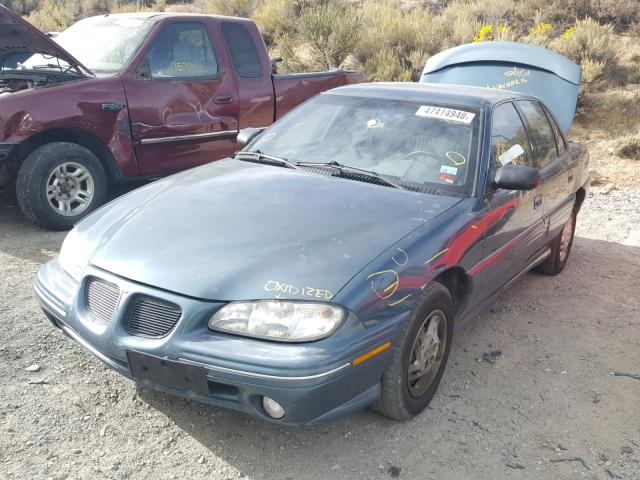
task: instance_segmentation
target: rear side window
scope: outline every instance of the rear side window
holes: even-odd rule
[[[538,102],[530,101],[519,101],[518,104],[522,111],[529,127],[529,131],[534,148],[534,157],[540,168],[543,168],[557,159],[558,155],[555,136],[546,114],[541,106]]]
[[[258,52],[253,40],[250,34],[244,25],[236,23],[223,23],[222,28],[223,34],[228,45],[234,65],[235,69],[239,76],[246,78],[256,78],[261,76],[262,72],[262,68]]]
[[[496,106],[493,111],[491,141],[492,139],[491,151],[492,159],[495,167],[500,167],[509,163],[522,166],[530,166],[537,167],[533,159],[530,143],[527,134],[520,116],[513,103],[508,102]]]
[[[546,106],[544,109],[547,115],[549,121],[555,134],[558,152],[558,155],[562,155],[566,151],[567,147],[564,137],[557,123],[550,113]]]
[[[218,66],[209,36],[205,26],[200,23],[171,23],[162,30],[154,40],[153,44],[146,57],[152,79],[205,78],[217,77],[218,72]]]

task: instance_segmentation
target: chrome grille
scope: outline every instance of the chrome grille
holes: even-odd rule
[[[119,300],[120,292],[118,285],[95,278],[90,278],[87,283],[86,292],[86,302],[88,310],[98,319],[106,323],[110,322]]]
[[[181,313],[180,307],[172,303],[148,296],[139,295],[134,300],[128,312],[126,323],[126,329],[130,334],[138,336],[157,338],[162,337],[169,333],[175,325],[180,317]]]

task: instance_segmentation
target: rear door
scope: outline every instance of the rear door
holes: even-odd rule
[[[488,175],[485,193],[485,205],[484,222],[488,227],[483,244],[483,261],[471,271],[480,290],[482,290],[481,297],[488,297],[497,291],[532,262],[541,246],[545,232],[542,220],[543,204],[542,186],[529,191],[520,191],[500,189],[491,184],[497,169],[508,163],[537,167],[531,143],[521,116],[512,101],[497,104],[492,111],[491,150],[491,165]]]
[[[540,166],[541,184],[544,198],[543,215],[550,231],[549,238],[554,238],[560,228],[568,218],[573,206],[572,190],[576,165],[571,156],[563,137],[553,119],[543,105],[535,100],[520,100],[516,102],[525,120],[533,146],[535,161]]]
[[[125,87],[130,115],[133,138],[141,174],[146,175],[176,171],[223,158],[234,153],[236,135],[238,130],[238,99],[235,79],[232,72],[226,65],[222,41],[218,33],[200,21],[186,20],[160,24],[158,30],[147,43],[146,52],[136,68],[135,73],[125,78]]]

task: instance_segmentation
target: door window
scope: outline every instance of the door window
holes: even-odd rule
[[[494,166],[498,168],[509,163],[522,166],[532,166],[538,168],[533,159],[530,143],[522,121],[519,114],[512,102],[507,102],[494,107],[493,114],[491,154]]]
[[[559,156],[563,155],[567,148],[564,137],[557,123],[546,107],[544,107],[545,112],[554,132]]]
[[[555,136],[546,114],[541,106],[538,102],[530,101],[519,101],[518,104],[521,109],[529,127],[529,131],[534,147],[534,159],[537,163],[539,168],[543,168],[557,159],[558,153]]]
[[[257,49],[250,34],[244,25],[237,23],[223,23],[222,28],[223,34],[228,45],[234,65],[236,71],[240,77],[249,78],[256,78],[261,76],[262,72],[262,67]]]
[[[211,42],[205,26],[200,23],[174,23],[166,26],[154,40],[153,44],[146,57],[151,78],[155,80],[161,79],[212,78],[218,75],[218,66]]]

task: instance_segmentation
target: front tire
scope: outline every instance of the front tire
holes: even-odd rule
[[[107,195],[107,179],[103,168],[99,160],[91,151],[77,144],[64,142],[53,142],[42,146],[33,151],[22,164],[18,173],[16,184],[16,193],[19,206],[29,221],[44,228],[52,230],[66,230],[71,228],[74,224],[104,203]]]
[[[445,286],[437,282],[433,282],[426,287],[418,304],[415,308],[401,334],[390,364],[382,379],[382,393],[373,408],[380,413],[395,420],[407,420],[422,412],[428,405],[435,394],[443,374],[450,351],[453,332],[454,309],[450,293]]]

